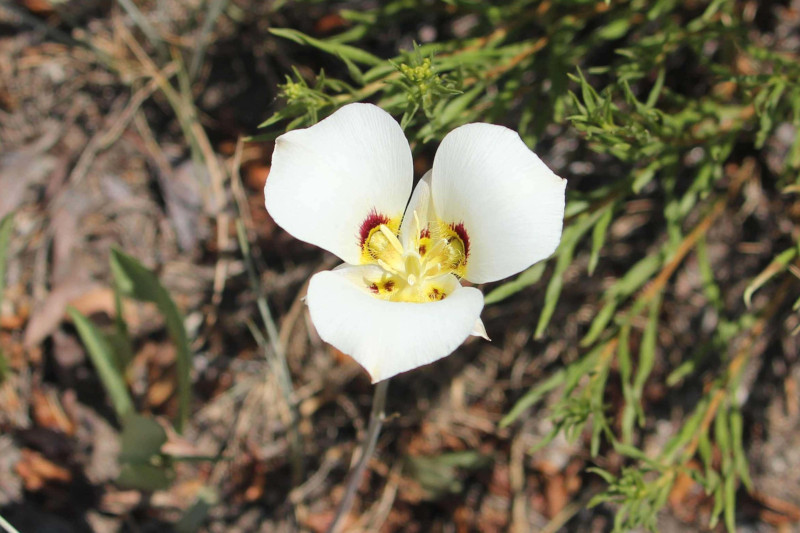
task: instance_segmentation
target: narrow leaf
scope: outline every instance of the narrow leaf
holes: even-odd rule
[[[770,264],[746,286],[743,297],[745,304],[749,308],[751,304],[752,295],[762,286],[774,276],[786,269],[789,262],[797,255],[797,248],[791,248],[784,251],[774,258]]]
[[[603,210],[603,214],[593,228],[592,235],[592,248],[588,268],[588,275],[592,275],[599,261],[599,255],[605,241],[608,227],[613,219],[614,207],[613,203]]]
[[[299,31],[287,28],[272,28],[268,31],[277,36],[291,40],[300,44],[308,45],[333,55],[353,61],[369,65],[378,65],[384,62],[383,60],[359,48],[338,42],[326,41],[320,40],[309,36]]]
[[[111,258],[111,269],[114,276],[116,285],[123,294],[138,300],[151,302],[155,303],[164,317],[167,329],[176,349],[176,359],[179,403],[179,410],[178,417],[175,423],[176,430],[180,433],[189,416],[189,412],[191,396],[191,354],[182,316],[166,289],[162,286],[156,275],[134,258],[116,249],[112,249]]]
[[[541,279],[546,267],[546,262],[543,261],[536,264],[521,273],[518,277],[511,281],[503,284],[489,292],[485,298],[485,305],[493,304],[503,300],[524,289],[536,283]]]
[[[74,308],[69,307],[68,312],[73,322],[103,385],[110,398],[117,416],[120,420],[133,411],[133,403],[127,389],[123,376],[120,372],[116,363],[116,357],[107,340],[99,330],[85,317]]]

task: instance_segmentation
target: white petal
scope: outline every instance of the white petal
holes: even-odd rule
[[[470,334],[473,336],[478,336],[488,341],[492,340],[489,338],[482,320],[479,317],[475,322],[472,330]]]
[[[475,123],[459,127],[445,137],[436,153],[433,166],[432,194],[437,216],[447,223],[463,223],[469,239],[469,252],[464,278],[475,283],[495,281],[510,276],[547,257],[555,250],[560,240],[564,211],[566,181],[558,177],[525,145],[516,132],[501,126]]]
[[[276,140],[271,169],[265,188],[266,208],[277,224],[298,239],[317,245],[335,254],[348,263],[358,264],[361,252],[358,230],[372,211],[400,221],[413,184],[413,164],[409,145],[398,123],[388,113],[373,105],[351,103],[312,127],[288,132]]]
[[[415,231],[417,231],[417,221],[421,226],[419,230],[425,229],[429,220],[429,216],[433,216],[433,207],[431,201],[431,180],[432,172],[428,171],[418,183],[413,192],[402,221],[400,229],[400,242],[407,247]],[[417,216],[414,216],[415,211]]]
[[[452,353],[470,334],[483,306],[483,297],[476,288],[458,288],[442,300],[429,303],[393,302],[372,297],[362,280],[374,274],[375,266],[363,266],[320,272],[311,278],[306,299],[312,320],[321,338],[352,357],[368,371],[374,383],[440,359]]]

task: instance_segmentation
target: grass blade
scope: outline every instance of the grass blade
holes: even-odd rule
[[[0,222],[0,305],[2,304],[5,287],[6,255],[13,227],[13,213],[8,213]],[[8,363],[1,349],[0,351],[0,384],[5,378],[9,369]]]
[[[109,343],[102,333],[84,316],[73,307],[69,307],[67,311],[72,319],[100,379],[109,396],[118,419],[123,420],[129,413],[133,412],[133,403],[128,391],[125,381],[116,364],[116,357]]]

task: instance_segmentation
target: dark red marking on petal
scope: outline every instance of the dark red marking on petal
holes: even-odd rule
[[[377,284],[376,283],[372,283],[369,287],[369,289],[372,293],[377,294],[379,293],[379,289]]]
[[[431,232],[430,234],[430,229],[427,227],[420,231],[420,238],[430,238]]]
[[[468,234],[464,226],[463,222],[456,224],[454,223],[450,224],[451,229],[456,233],[463,243],[464,247],[464,253],[465,259],[469,256],[470,242]]]
[[[419,246],[418,252],[420,256],[424,256],[425,255],[427,250],[426,245],[423,245]]]
[[[390,218],[385,215],[378,213],[374,207],[369,213],[362,223],[359,230],[359,243],[361,247],[363,247],[372,229],[383,224],[388,224]]]
[[[384,285],[384,289],[388,292],[390,292],[393,290],[395,283],[394,281],[390,280],[388,281],[386,281]]]

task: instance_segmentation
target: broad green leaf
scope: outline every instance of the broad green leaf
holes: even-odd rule
[[[161,448],[167,441],[167,434],[163,427],[152,418],[132,412],[123,418],[122,423],[121,445],[120,460],[124,462],[139,463],[152,463],[155,456],[160,456]]]
[[[122,463],[120,473],[116,481],[120,486],[133,489],[151,492],[168,488],[174,480],[174,472],[170,469],[149,464],[144,464]]]
[[[141,490],[152,491],[163,489],[169,486],[174,478],[174,472],[161,453],[161,448],[167,441],[167,436],[164,428],[153,419],[136,413],[131,412],[122,419],[121,449],[119,459],[121,463],[121,472],[117,480],[120,485]]]
[[[459,469],[474,470],[482,469],[491,466],[491,457],[472,451],[446,453],[435,456],[406,456],[405,469],[407,474],[419,483],[431,499],[438,499],[449,494],[454,494],[462,491],[463,486]]]
[[[133,343],[130,337],[127,325],[124,318],[122,298],[119,290],[114,286],[115,320],[115,332],[108,339],[112,347],[115,351],[117,364],[124,375],[128,364],[132,361],[134,354]]]
[[[191,393],[191,383],[190,379],[191,365],[191,354],[182,316],[174,302],[167,291],[162,285],[154,273],[142,265],[139,261],[117,249],[112,249],[111,256],[111,269],[116,285],[123,294],[138,300],[152,302],[156,304],[164,318],[169,335],[176,348],[176,359],[179,403],[179,413],[175,424],[176,430],[180,433],[189,416]]]
[[[115,248],[111,250],[110,263],[111,270],[117,287],[123,295],[142,301],[157,303],[161,297],[162,287],[156,276],[136,259]]]
[[[128,391],[124,378],[117,364],[117,359],[108,341],[100,331],[85,317],[74,308],[69,307],[67,311],[72,319],[83,343],[114,408],[117,417],[122,420],[133,411],[133,403]]]
[[[194,503],[182,516],[175,526],[176,533],[193,533],[200,531],[208,516],[209,512],[215,505],[219,503],[219,496],[213,488],[205,487],[198,491],[197,499]]]

